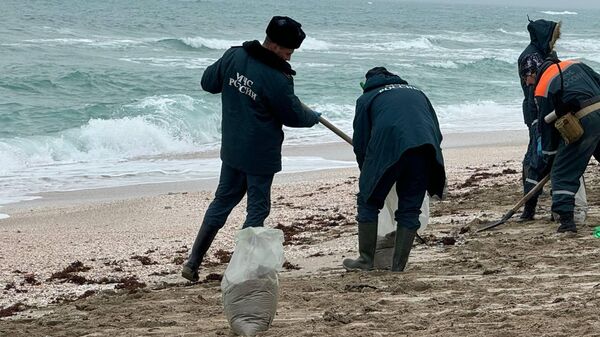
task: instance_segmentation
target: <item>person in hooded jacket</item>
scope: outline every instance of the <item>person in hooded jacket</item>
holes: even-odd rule
[[[600,75],[584,63],[573,60],[561,61],[557,59],[551,59],[546,61],[526,79],[527,83],[535,85],[534,95],[538,106],[538,133],[540,137],[540,146],[538,155],[542,171],[546,172],[550,171],[552,184],[552,212],[557,216],[560,223],[557,232],[576,232],[577,228],[574,218],[575,196],[580,186],[580,178],[584,173],[592,156],[600,161]],[[579,121],[583,134],[578,137],[564,139],[558,131],[555,124],[551,119],[545,120],[553,111],[557,118],[571,114]]]
[[[435,112],[429,100],[421,90],[409,84],[397,75],[390,73],[385,67],[375,67],[367,72],[362,94],[357,100],[353,128],[353,148],[360,171],[357,209],[359,257],[355,259],[345,259],[342,264],[346,270],[371,270],[373,266],[377,237],[377,219],[386,197],[395,182],[398,199],[398,208],[395,213],[397,228],[391,271],[404,271],[419,224],[420,209],[426,192],[442,197],[446,178],[442,154],[440,146],[442,137]]]
[[[537,167],[536,151],[537,147],[536,139],[537,110],[534,98],[533,89],[532,85],[527,85],[525,80],[534,63],[538,66],[548,57],[554,54],[553,48],[560,35],[561,22],[557,22],[540,19],[534,21],[530,20],[527,26],[530,36],[530,43],[520,55],[518,59],[518,68],[521,85],[524,96],[522,107],[524,121],[528,128],[529,132],[529,142],[526,153],[523,160],[523,170],[522,177],[524,194],[527,194],[544,177],[541,167]],[[523,212],[518,221],[528,221],[534,219],[538,198],[541,192],[541,190],[525,203]]]
[[[247,195],[247,216],[242,228],[261,226],[270,212],[270,191],[274,174],[281,170],[281,150],[284,137],[282,126],[295,127],[310,127],[318,123],[319,114],[303,105],[294,93],[293,77],[296,73],[288,63],[295,49],[299,48],[306,35],[301,28],[301,24],[286,16],[274,16],[267,27],[265,40],[262,44],[258,41],[249,41],[238,47],[233,47],[226,51],[222,57],[204,71],[201,82],[202,89],[214,94],[221,93],[222,107],[222,141],[220,155],[222,165],[218,186],[213,200],[207,210],[188,259],[182,270],[182,276],[191,281],[199,281],[198,270],[207,251],[219,230],[225,223],[232,209]]]

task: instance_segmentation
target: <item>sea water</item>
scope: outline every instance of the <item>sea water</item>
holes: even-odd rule
[[[197,154],[218,150],[220,138],[221,106],[220,96],[202,92],[199,83],[204,69],[220,57],[227,48],[251,39],[263,40],[265,27],[272,15],[288,15],[302,23],[308,38],[294,54],[290,63],[296,71],[295,90],[301,100],[351,135],[355,100],[362,93],[359,84],[367,70],[375,66],[384,66],[425,91],[433,103],[444,133],[525,129],[520,108],[523,97],[517,74],[516,58],[528,43],[527,17],[563,20],[563,35],[556,47],[562,58],[579,58],[600,71],[600,11],[573,8],[555,9],[499,6],[417,3],[400,1],[320,0],[286,1],[143,0],[117,1],[28,1],[2,0],[0,31],[0,205],[36,197],[36,193],[217,177],[221,161]],[[286,144],[315,144],[339,140],[322,125],[309,129],[286,129]],[[350,167],[352,162],[332,161],[317,157],[292,157],[284,159],[284,171],[298,171],[329,167]]]

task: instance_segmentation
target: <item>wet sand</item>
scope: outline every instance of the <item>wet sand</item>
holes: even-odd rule
[[[449,194],[443,202],[432,202],[430,224],[423,236],[427,243],[415,244],[406,272],[397,274],[381,271],[348,274],[340,266],[344,257],[356,257],[357,250],[354,196],[357,189],[357,168],[277,175],[272,194],[272,211],[266,225],[285,230],[286,270],[280,274],[280,300],[277,315],[270,330],[261,336],[481,336],[512,336],[535,335],[562,336],[600,336],[600,322],[597,317],[600,300],[600,239],[592,237],[592,227],[600,225],[600,166],[594,161],[587,169],[588,199],[591,208],[586,225],[575,235],[554,233],[558,225],[549,221],[549,188],[541,197],[537,221],[526,223],[511,221],[489,232],[474,233],[483,222],[500,219],[521,197],[520,163],[525,147],[521,132],[514,137],[446,136],[444,151],[449,179]],[[226,336],[231,334],[223,312],[219,278],[233,249],[234,236],[244,219],[245,201],[234,210],[209,252],[199,284],[190,284],[179,276],[180,265],[186,257],[215,186],[214,180],[47,194],[41,199],[4,208],[12,217],[0,221],[0,308],[7,317],[0,319],[0,335],[28,336],[57,335],[72,336],[161,335]],[[323,146],[286,149],[288,155],[318,152],[324,157],[352,160],[350,148],[342,142]]]

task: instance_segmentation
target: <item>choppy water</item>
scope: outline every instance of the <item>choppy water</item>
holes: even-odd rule
[[[183,159],[178,155],[216,149],[220,138],[220,97],[200,91],[199,82],[204,68],[216,60],[229,47],[247,40],[263,39],[265,26],[272,15],[289,15],[302,23],[308,37],[291,62],[298,74],[295,79],[296,94],[307,103],[350,134],[355,99],[360,95],[359,82],[370,67],[382,65],[425,90],[436,108],[443,131],[452,132],[524,129],[520,107],[522,96],[517,76],[516,59],[528,42],[526,16],[563,21],[563,36],[556,47],[561,57],[579,57],[600,70],[600,10],[554,9],[408,3],[397,1],[209,1],[140,0],[122,1],[29,1],[3,0],[0,28],[0,205],[40,192],[212,177],[218,174],[219,161]],[[313,143],[333,141],[337,138],[322,126],[308,130],[288,130],[286,143]],[[288,161],[287,170],[352,165],[311,158]]]

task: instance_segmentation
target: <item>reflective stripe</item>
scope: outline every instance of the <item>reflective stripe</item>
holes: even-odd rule
[[[532,126],[538,123],[538,119],[536,119],[531,123],[531,127]]]
[[[550,85],[555,78],[560,74],[559,69],[559,65],[562,72],[572,65],[580,62],[573,60],[566,60],[568,61],[563,61],[558,64],[553,64],[546,69],[540,78],[535,88],[535,97],[547,97]]]
[[[526,182],[530,183],[535,184],[537,185],[539,182],[535,180],[528,178],[526,178]]]
[[[569,195],[574,196],[576,193],[570,191],[564,190],[557,190],[552,192],[553,195]]]
[[[542,151],[543,154],[548,155],[554,155],[558,152],[556,151]]]

